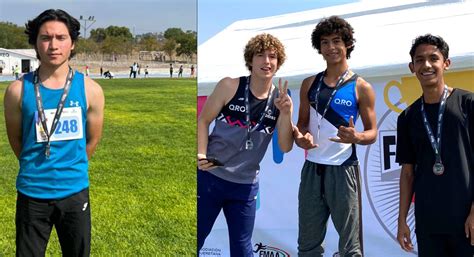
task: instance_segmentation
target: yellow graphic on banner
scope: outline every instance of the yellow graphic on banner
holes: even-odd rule
[[[415,76],[411,76],[409,77],[402,77],[401,82],[393,80],[387,83],[384,89],[384,100],[387,106],[394,112],[401,113],[403,110],[398,107],[393,103],[391,101],[389,97],[389,90],[393,87],[397,87],[401,95],[399,102],[400,104],[404,103],[408,106],[418,99],[421,96],[422,92],[419,82]],[[445,73],[444,76],[445,83],[450,87],[464,89],[473,92],[474,90],[474,70],[466,70],[468,71],[449,72]]]

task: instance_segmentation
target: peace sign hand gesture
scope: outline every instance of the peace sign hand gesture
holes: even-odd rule
[[[291,112],[292,106],[292,102],[291,98],[288,94],[288,81],[284,80],[286,81],[282,87],[282,80],[280,77],[279,80],[278,89],[279,93],[277,98],[275,98],[274,103],[277,108],[280,112],[280,114],[290,114]]]

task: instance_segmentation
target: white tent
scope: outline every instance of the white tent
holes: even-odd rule
[[[285,46],[288,59],[276,75],[286,77],[296,76],[300,77],[317,72],[323,68],[325,64],[317,52],[311,45],[311,33],[317,23],[323,18],[333,15],[337,15],[345,19],[354,27],[356,41],[355,48],[349,61],[350,67],[364,77],[374,77],[390,75],[400,75],[409,73],[407,65],[410,60],[408,53],[413,39],[420,35],[428,33],[442,36],[448,43],[450,47],[450,56],[453,62],[453,69],[465,69],[474,66],[474,35],[469,28],[474,21],[474,1],[430,1],[410,0],[408,1],[366,1],[263,18],[237,21],[198,47],[199,87],[198,95],[207,95],[218,80],[226,76],[235,77],[248,74],[243,59],[243,50],[246,43],[251,37],[264,32],[269,33],[280,39]]]

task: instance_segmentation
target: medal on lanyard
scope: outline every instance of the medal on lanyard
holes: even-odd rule
[[[72,80],[74,73],[70,66],[67,77],[67,78],[65,83],[63,93],[57,107],[50,131],[48,133],[46,118],[43,105],[40,91],[39,72],[39,68],[35,71],[34,76],[34,83],[35,95],[37,107],[38,115],[41,122],[41,125],[47,137],[47,142],[45,150],[45,154],[46,158],[50,158],[50,147],[51,149],[50,141],[51,137],[54,132],[56,128],[63,110],[65,101],[69,92],[71,85]]]
[[[245,91],[246,121],[247,129],[245,145],[245,149],[247,150],[251,150],[254,148],[254,144],[250,136],[250,133],[256,130],[263,122],[266,113],[270,112],[270,110],[269,110],[273,96],[273,91],[274,87],[272,84],[268,92],[267,100],[265,108],[258,121],[253,128],[251,128],[250,113],[249,94],[250,88],[250,76],[248,76],[247,79]]]
[[[247,138],[245,146],[246,151],[247,150],[252,150],[253,148],[253,141],[249,138]]]
[[[317,119],[318,121],[317,127],[318,129],[316,138],[319,139],[320,128],[321,126],[321,121],[324,117],[328,109],[331,102],[339,87],[344,81],[345,77],[349,74],[349,69],[347,69],[341,76],[337,82],[336,85],[329,98],[321,116],[321,119]],[[320,91],[324,76],[326,71],[321,75],[315,95],[315,110],[318,115],[318,99]]]
[[[434,174],[438,176],[444,174],[445,169],[441,159],[440,151],[441,149],[441,131],[443,119],[444,111],[446,106],[446,102],[448,93],[448,87],[445,85],[438,112],[437,127],[437,135],[435,139],[433,132],[429,123],[427,119],[426,113],[424,108],[424,104],[423,95],[421,98],[421,111],[423,122],[431,144],[436,156],[435,163],[432,169]]]
[[[440,158],[436,158],[438,159],[436,160],[434,165],[433,166],[433,173],[436,175],[442,175],[444,172],[444,165],[442,163]]]

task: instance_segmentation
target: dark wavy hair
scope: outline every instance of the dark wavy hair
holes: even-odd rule
[[[329,18],[325,18],[320,21],[316,26],[311,35],[311,40],[313,48],[317,49],[319,54],[321,54],[321,36],[328,36],[334,34],[340,35],[345,44],[347,51],[346,58],[349,59],[351,53],[354,49],[354,44],[356,40],[353,37],[354,30],[352,26],[345,20],[337,16],[330,16]]]
[[[70,15],[66,12],[60,9],[50,9],[43,12],[35,18],[33,20],[29,20],[25,25],[25,32],[28,36],[28,40],[29,44],[35,46],[36,50],[36,43],[39,31],[41,27],[45,22],[52,21],[59,21],[64,23],[68,29],[69,34],[73,43],[77,41],[80,34],[80,25],[79,21]],[[75,55],[75,51],[71,51],[70,59]],[[37,58],[40,59],[38,54],[36,51]]]
[[[416,49],[419,45],[424,44],[432,45],[437,47],[437,48],[442,54],[446,61],[449,57],[449,47],[442,37],[438,36],[435,36],[431,34],[424,34],[426,35],[419,36],[415,39],[414,39],[409,53],[410,53],[411,58],[412,62],[416,51]]]

